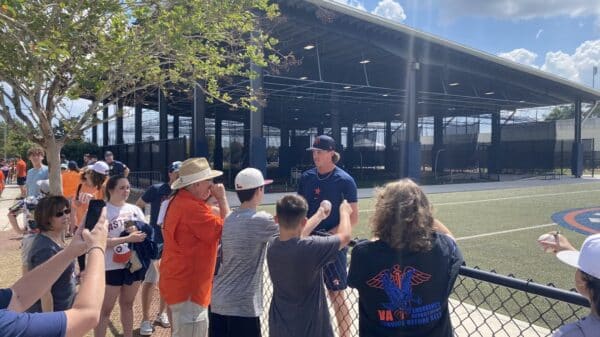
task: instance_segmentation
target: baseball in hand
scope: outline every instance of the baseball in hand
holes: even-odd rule
[[[320,204],[320,208],[321,206],[324,210],[326,214],[329,214],[332,208],[332,206],[331,202],[327,200],[323,200]]]
[[[555,248],[554,247],[557,243],[556,236],[555,236],[551,234],[542,234],[537,240],[540,245],[544,250],[546,253],[550,253],[554,252]]]

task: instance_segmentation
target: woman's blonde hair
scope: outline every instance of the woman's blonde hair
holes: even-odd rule
[[[371,219],[371,224],[374,235],[394,249],[407,249],[414,252],[422,252],[429,251],[432,246],[434,220],[431,207],[425,194],[418,185],[408,178],[387,184],[382,188],[375,189],[375,211]]]

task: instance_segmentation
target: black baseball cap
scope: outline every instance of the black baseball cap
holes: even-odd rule
[[[306,149],[308,151],[316,150],[335,151],[335,141],[332,137],[325,135],[318,135],[314,140],[312,146]]]

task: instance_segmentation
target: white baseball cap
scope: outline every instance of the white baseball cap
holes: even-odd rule
[[[558,259],[565,263],[578,269],[596,278],[600,279],[600,234],[595,234],[587,237],[581,247],[580,251],[562,251],[557,253]]]
[[[89,165],[88,164],[88,169],[96,172],[103,175],[108,175],[109,173],[110,168],[106,162],[102,161],[98,161],[93,164]]]
[[[246,190],[255,188],[263,186],[269,184],[273,182],[272,180],[265,180],[260,170],[253,168],[246,168],[241,171],[236,175],[235,180],[235,191]]]

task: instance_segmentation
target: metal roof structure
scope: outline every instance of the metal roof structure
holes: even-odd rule
[[[299,63],[275,74],[265,70],[263,81],[263,91],[266,102],[264,110],[264,124],[274,126],[293,120],[298,129],[328,125],[329,111],[334,108],[340,109],[340,124],[361,123],[402,119],[407,93],[406,73],[410,62],[418,62],[416,85],[416,111],[419,117],[440,115],[446,117],[484,115],[499,111],[567,104],[577,101],[592,102],[600,100],[600,92],[546,72],[451,42],[332,0],[277,0],[282,15],[267,31],[279,40],[277,47],[282,54],[293,54]],[[212,117],[217,112],[226,119],[244,120],[245,111],[232,111],[227,107],[216,104],[208,107],[207,117]],[[169,113],[189,115],[193,103],[185,97],[173,95]],[[225,88],[232,96],[243,92],[250,85],[249,80],[241,80]]]

